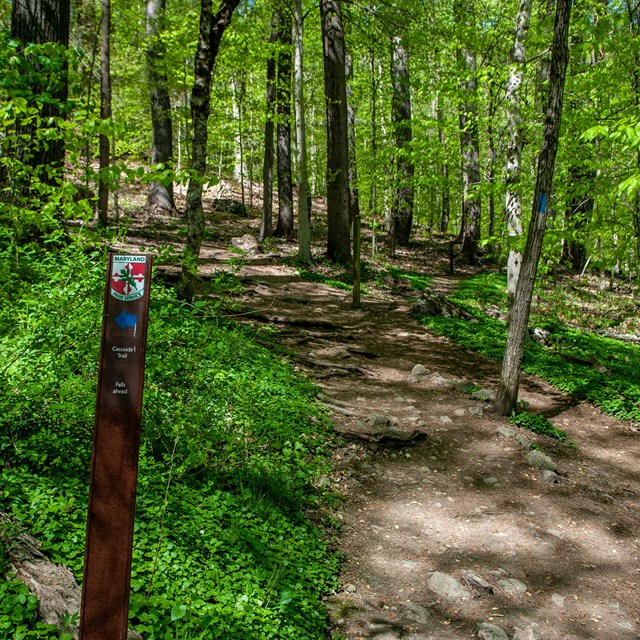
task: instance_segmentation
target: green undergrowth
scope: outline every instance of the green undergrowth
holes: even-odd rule
[[[545,416],[524,411],[522,412],[514,412],[509,421],[516,426],[526,429],[534,433],[547,436],[558,440],[565,443],[568,439],[567,435],[564,431],[553,426],[549,420]]]
[[[538,316],[532,314],[531,324],[549,331],[550,346],[543,347],[529,340],[526,345],[522,370],[538,376],[576,398],[589,401],[616,418],[640,422],[640,347],[564,325],[554,316]],[[502,360],[506,338],[506,324],[487,315],[481,310],[492,304],[506,310],[506,281],[503,276],[481,275],[462,282],[451,298],[478,318],[477,324],[455,318],[421,317],[422,322],[436,333],[447,336],[462,345],[496,360]]]
[[[361,293],[371,295],[375,289],[397,289],[399,285],[403,285],[415,291],[421,291],[429,287],[432,277],[412,270],[402,269],[398,267],[386,264],[379,264],[364,259],[361,263]],[[336,269],[335,264],[321,263],[312,268],[306,267],[298,267],[298,274],[305,280],[323,284],[347,291],[351,291],[353,284],[353,274],[351,270]]]
[[[130,624],[147,639],[201,638],[306,640],[325,637],[326,616],[321,599],[335,584],[338,562],[322,520],[325,496],[321,487],[328,460],[330,425],[314,404],[315,388],[296,375],[287,363],[256,343],[248,331],[220,319],[209,299],[190,306],[177,301],[172,291],[156,281],[152,288],[131,588]],[[66,247],[46,252],[37,247],[13,249],[0,257],[0,507],[42,542],[42,547],[52,560],[69,566],[79,581],[82,575],[88,488],[105,263],[103,256]],[[57,639],[58,632],[36,622],[30,597],[21,585],[9,579],[0,590],[0,638]]]

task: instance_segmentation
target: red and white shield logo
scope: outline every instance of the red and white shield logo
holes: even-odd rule
[[[143,296],[145,284],[145,270],[146,256],[122,256],[118,255],[113,257],[112,272],[110,282],[110,287],[111,295],[120,300],[125,301],[130,301],[135,300]]]

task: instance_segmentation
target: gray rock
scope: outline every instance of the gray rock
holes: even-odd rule
[[[511,578],[507,578],[498,581],[499,586],[509,595],[515,595],[522,594],[527,592],[527,585],[519,580]]]
[[[470,313],[466,311],[454,303],[445,296],[431,289],[426,289],[421,293],[420,297],[414,304],[412,308],[412,313],[416,315],[452,317],[465,319],[477,323],[477,319]]]
[[[494,485],[498,483],[498,478],[494,477],[485,477],[487,478],[483,478],[483,482],[486,484],[490,485]]]
[[[532,340],[541,346],[546,347],[550,346],[550,335],[549,331],[537,327],[530,330],[530,336]]]
[[[482,417],[484,414],[484,409],[478,406],[474,406],[469,408],[469,414],[476,417]]]
[[[506,438],[512,438],[516,436],[516,432],[514,430],[507,427],[499,427],[497,431],[498,434]]]
[[[513,640],[540,640],[540,637],[536,629],[537,625],[531,624],[525,624],[524,626],[515,628],[514,631]]]
[[[469,381],[463,381],[458,383],[457,383],[455,387],[456,390],[461,392],[466,393],[470,392],[476,385]]]
[[[536,450],[532,450],[527,454],[526,459],[528,463],[533,467],[554,471],[557,471],[557,467],[550,457],[541,452]]]
[[[493,402],[496,398],[496,392],[497,391],[483,388],[472,393],[470,397],[484,401],[488,401]]]
[[[545,469],[542,474],[543,480],[546,482],[550,484],[558,483],[559,482],[559,478],[558,474],[553,471],[546,469]]]
[[[482,589],[490,593],[493,593],[493,587],[485,580],[480,576],[474,572],[469,570],[465,570],[467,571],[463,571],[463,576],[468,585]]]
[[[515,438],[518,443],[523,447],[527,449],[530,449],[533,443],[531,439],[527,437],[520,433],[516,433]]]
[[[431,616],[427,608],[415,603],[409,603],[404,606],[401,612],[401,615],[403,619],[411,623],[418,624],[426,624],[431,620]]]
[[[231,242],[232,246],[245,252],[257,252],[259,249],[259,241],[255,237],[250,234],[246,234],[241,237],[232,237]]]
[[[554,605],[560,608],[564,608],[565,602],[565,598],[559,594],[555,593],[551,595],[551,600]]]
[[[218,212],[228,213],[242,217],[247,217],[248,215],[247,211],[244,205],[236,200],[224,198],[215,198],[213,205],[213,209]]]
[[[489,623],[479,623],[478,628],[477,637],[481,640],[509,640],[507,633],[500,627],[496,625]]]
[[[449,424],[453,422],[451,418],[448,416],[439,416],[439,422],[445,424]]]
[[[454,415],[457,417],[461,417],[465,415],[466,414],[466,410],[464,409],[457,409],[454,411]]]
[[[371,426],[380,429],[389,429],[393,423],[392,419],[388,416],[383,415],[379,414],[374,414],[369,418],[368,422]]]
[[[434,572],[429,579],[428,584],[429,588],[435,593],[440,596],[449,599],[467,599],[471,597],[470,592],[465,589],[454,577],[448,574],[440,572]]]
[[[424,365],[420,364],[416,364],[413,368],[411,374],[411,375],[416,376],[423,376],[428,375],[429,371]]]

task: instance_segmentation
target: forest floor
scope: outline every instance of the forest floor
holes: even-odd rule
[[[590,405],[576,402],[536,378],[523,376],[520,397],[566,432],[574,446],[523,431],[492,411],[490,404],[463,390],[462,381],[495,391],[501,365],[428,332],[409,313],[417,293],[397,281],[370,287],[360,309],[352,309],[350,292],[302,279],[286,257],[296,254],[294,244],[270,240],[266,247],[241,254],[231,249],[232,237],[257,234],[260,220],[213,212],[207,200],[209,233],[201,254],[203,279],[232,268],[245,287],[229,301],[228,316],[270,331],[270,340],[281,344],[294,366],[313,379],[332,415],[337,437],[331,486],[341,498],[334,515],[341,524],[340,550],[344,558],[340,590],[327,598],[335,638],[391,640],[460,640],[470,638],[530,640],[640,640],[640,442],[636,425],[615,421]],[[445,294],[453,291],[460,276],[448,276],[447,246],[420,243],[399,253],[393,265],[433,276],[433,287]],[[183,220],[152,218],[135,214],[121,248],[179,246]],[[545,473],[526,461],[533,443],[557,464],[557,474]],[[416,364],[426,368],[421,375],[410,377]],[[173,267],[162,267],[171,278]]]

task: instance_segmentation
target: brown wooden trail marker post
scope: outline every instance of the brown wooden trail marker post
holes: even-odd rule
[[[141,414],[151,272],[151,257],[143,255],[118,255],[110,252],[107,272],[93,447],[80,623],[80,640],[126,640],[127,634],[135,501],[140,435]]]

